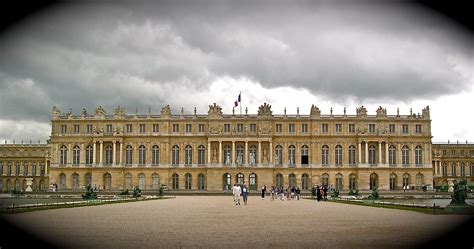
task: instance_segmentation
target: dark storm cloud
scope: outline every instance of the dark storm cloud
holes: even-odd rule
[[[99,105],[104,106],[110,114],[117,105],[123,106],[132,114],[138,106],[142,114],[149,105],[156,114],[163,105],[170,104],[177,110],[181,103],[173,96],[205,92],[216,77],[228,76],[236,78],[246,77],[268,88],[283,86],[308,89],[311,93],[325,96],[336,101],[355,99],[359,101],[409,101],[422,98],[433,99],[440,95],[457,93],[471,86],[472,82],[464,75],[455,70],[459,63],[472,63],[472,37],[459,31],[447,21],[408,3],[358,4],[340,3],[336,5],[308,2],[239,2],[203,1],[150,3],[140,1],[135,4],[122,2],[93,4],[89,2],[61,3],[33,16],[1,34],[0,81],[0,113],[4,120],[34,120],[48,123],[52,105],[58,105],[64,113],[72,107],[74,114],[85,108],[91,113]],[[173,86],[179,86],[186,91],[176,91]]]

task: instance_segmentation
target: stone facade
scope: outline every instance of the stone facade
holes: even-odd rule
[[[454,180],[468,179],[468,186],[474,189],[474,144],[470,144],[466,142],[464,144],[458,142],[454,144],[450,143],[444,144],[433,144],[432,152],[433,162],[433,174],[435,186],[439,186],[443,188],[448,188],[449,191],[452,191],[453,185]]]

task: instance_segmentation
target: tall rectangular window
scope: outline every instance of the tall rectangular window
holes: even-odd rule
[[[86,132],[88,133],[92,133],[92,124],[87,124],[86,127]]]
[[[281,133],[282,131],[282,124],[276,124],[276,132]]]
[[[229,133],[230,131],[230,124],[224,124],[224,131],[225,133]]]
[[[415,133],[420,134],[418,133],[422,133],[422,125],[420,124],[416,124],[415,127]]]
[[[469,150],[470,157],[474,157],[474,150]]]
[[[408,124],[403,124],[402,127],[402,133],[407,134],[408,132]]]
[[[464,150],[460,150],[460,156],[463,157],[465,156],[465,151]]]
[[[295,133],[295,124],[289,124],[288,128],[288,132],[291,133]]]
[[[67,132],[67,125],[61,125],[61,133],[64,134]]]
[[[200,124],[198,125],[199,129],[199,132],[202,133],[203,133],[205,128],[204,124]]]
[[[349,131],[350,133],[354,133],[355,131],[355,124],[349,124]]]
[[[80,131],[80,126],[76,124],[75,126],[74,124],[74,133],[79,133]]]
[[[456,151],[457,150],[453,149],[451,151],[451,157],[455,157],[456,155]]]
[[[155,133],[159,132],[159,125],[157,124],[153,124],[153,132]]]
[[[302,133],[307,133],[308,131],[308,124],[302,124]]]
[[[395,133],[395,124],[389,124],[389,133]]]
[[[375,124],[369,124],[369,133],[375,133]]]
[[[127,132],[130,133],[132,132],[132,124],[128,124],[126,125],[127,129]]]
[[[106,132],[108,133],[112,133],[113,129],[112,128],[112,124],[107,124],[106,127]]]
[[[186,124],[186,133],[192,133],[192,124]]]
[[[322,132],[324,133],[328,133],[328,124],[322,124]]]
[[[173,124],[173,132],[175,133],[179,132],[179,124]]]
[[[145,133],[146,129],[146,125],[145,124],[141,124],[139,125],[140,129],[140,133]]]
[[[237,124],[237,132],[243,132],[243,124]]]
[[[336,124],[335,127],[336,133],[341,133],[342,131],[342,124]]]
[[[250,124],[250,132],[255,133],[257,129],[256,130],[257,125],[255,124]]]

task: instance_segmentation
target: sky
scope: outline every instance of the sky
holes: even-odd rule
[[[100,104],[110,115],[119,104],[129,113],[147,114],[150,107],[153,114],[158,114],[163,106],[170,105],[174,113],[192,113],[196,106],[198,114],[206,114],[210,105],[215,102],[222,107],[224,113],[231,113],[234,102],[241,92],[243,108],[248,108],[249,114],[256,114],[259,106],[265,102],[272,105],[273,114],[283,114],[285,107],[288,114],[295,114],[298,107],[302,115],[309,114],[312,103],[317,105],[325,115],[333,108],[333,114],[342,114],[345,106],[348,114],[355,114],[357,107],[364,105],[370,114],[375,114],[378,106],[386,107],[389,115],[395,115],[399,107],[401,115],[420,112],[429,105],[431,113],[433,142],[473,142],[474,56],[473,34],[445,16],[410,2],[367,1],[354,3],[339,1],[335,4],[328,1],[199,1],[98,1],[67,1],[48,6],[7,27],[0,34],[0,142],[40,141],[44,143],[51,133],[51,107],[56,106],[62,111],[79,115],[84,107],[91,115]]]

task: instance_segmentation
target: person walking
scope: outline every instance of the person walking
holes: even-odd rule
[[[275,186],[272,186],[271,189],[271,200],[274,201],[275,197]]]
[[[326,185],[324,185],[323,190],[324,197],[324,201],[327,201],[327,195],[328,189]]]
[[[300,191],[299,186],[296,190],[296,195],[298,201],[300,198]]]
[[[261,197],[263,201],[265,197],[266,187],[267,186],[263,185],[261,191]]]
[[[232,190],[233,191],[234,201],[235,205],[240,205],[240,198],[241,190],[240,186],[239,186],[236,184],[234,184],[234,186]]]
[[[242,192],[243,199],[244,203],[244,205],[247,205],[248,196],[249,192],[248,188],[245,186],[247,185],[243,185]]]
[[[322,197],[319,185],[316,186],[316,190],[317,200],[318,202],[321,201],[321,197]]]

